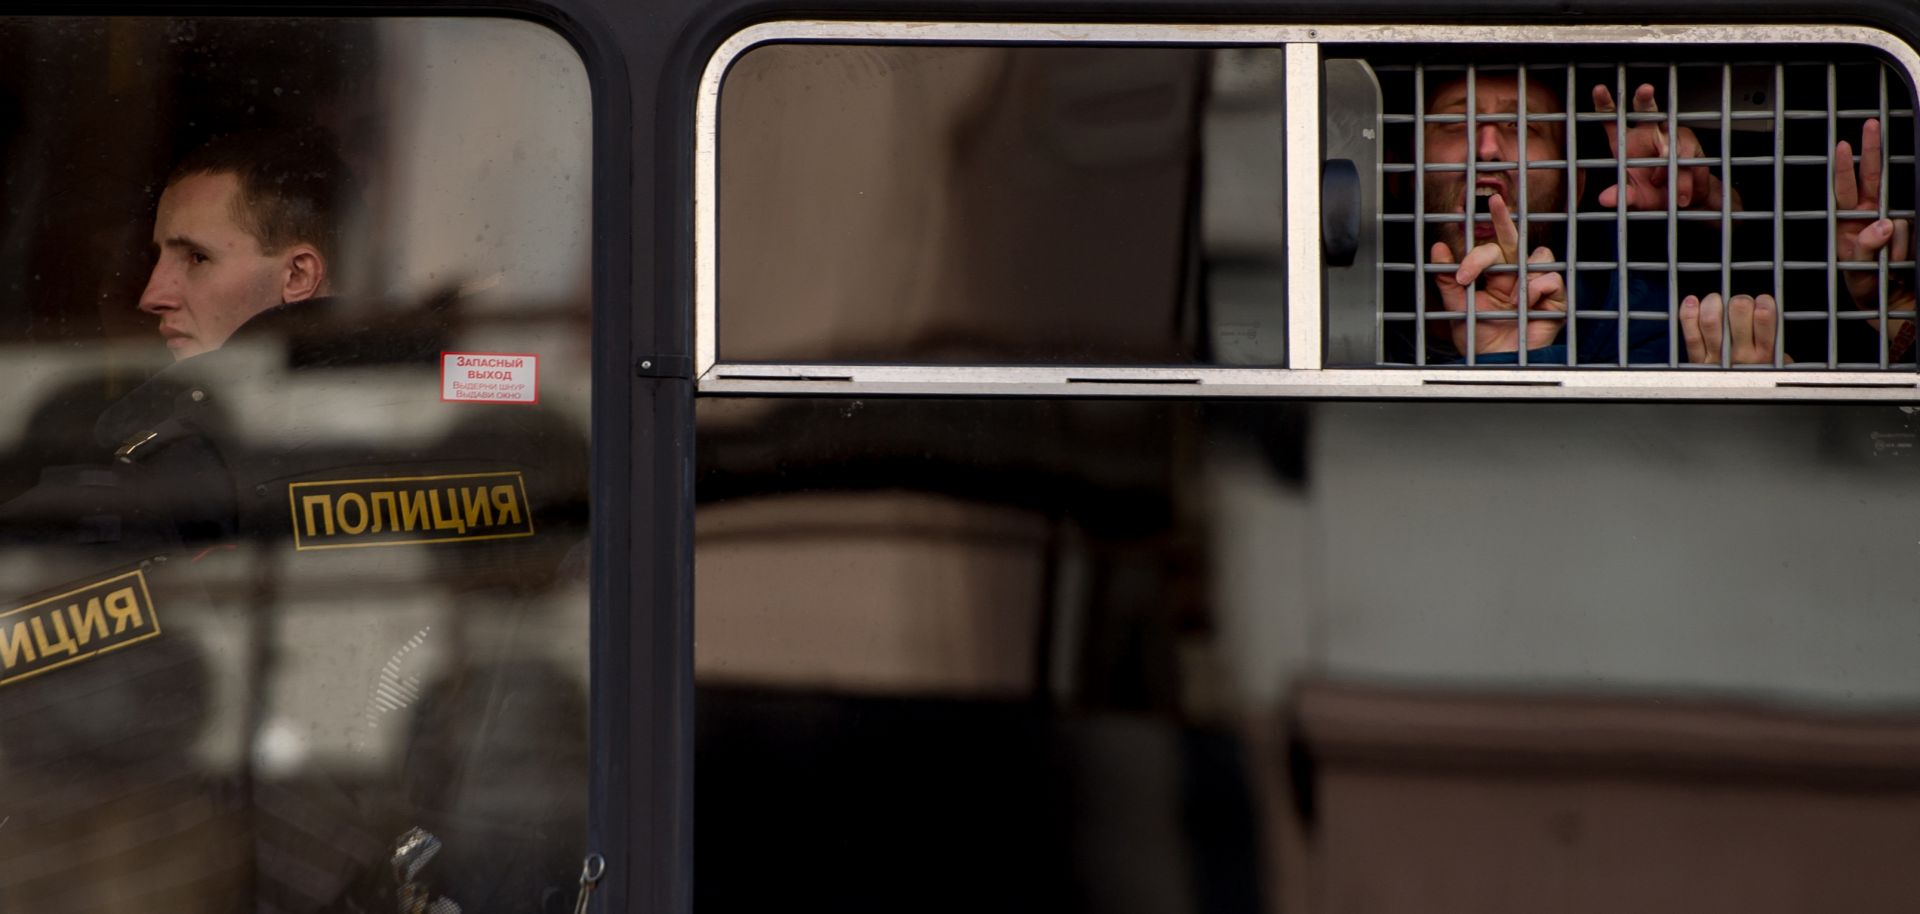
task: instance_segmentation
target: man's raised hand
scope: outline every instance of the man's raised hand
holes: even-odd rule
[[[1675,170],[1676,208],[1718,211],[1722,206],[1723,184],[1705,165],[1680,165]],[[1631,166],[1627,168],[1626,207],[1633,210],[1665,210],[1668,203],[1668,169],[1663,165],[1651,166]],[[1624,156],[1628,158],[1666,158],[1669,153],[1669,143],[1664,122],[1652,121],[1628,127]],[[1685,126],[1678,126],[1676,159],[1695,158],[1703,155],[1703,148],[1693,130]],[[1643,113],[1659,111],[1652,84],[1641,84],[1632,97],[1633,112]],[[1612,114],[1616,109],[1614,98],[1607,85],[1595,85],[1592,94],[1595,110]],[[1616,158],[1623,155],[1615,123],[1607,122],[1604,127],[1610,148]],[[1616,183],[1601,191],[1598,201],[1602,206],[1613,207],[1618,204],[1620,186]],[[1729,211],[1741,211],[1739,196],[1735,191],[1728,202]]]
[[[1467,252],[1452,275],[1441,273],[1435,277],[1445,311],[1466,313],[1468,287],[1476,280],[1485,277],[1474,299],[1474,312],[1481,312],[1550,311],[1564,315],[1567,309],[1563,277],[1559,272],[1529,272],[1524,304],[1516,293],[1518,273],[1486,273],[1493,264],[1517,264],[1518,230],[1504,200],[1497,194],[1487,198],[1496,240],[1478,245]],[[1479,354],[1516,351],[1520,346],[1518,319],[1508,318],[1476,318],[1470,351]],[[1560,332],[1565,318],[1529,318],[1525,346],[1530,350],[1551,344]],[[1469,335],[1465,320],[1447,321],[1456,349],[1464,355],[1469,351]],[[1453,254],[1445,243],[1436,243],[1430,251],[1430,261],[1439,264],[1454,264]],[[1528,258],[1529,264],[1554,261],[1553,252],[1541,245]],[[1472,226],[1467,227],[1465,237],[1472,238]]]
[[[1711,293],[1704,299],[1689,295],[1680,303],[1679,320],[1689,363],[1730,365],[1747,364],[1772,364],[1774,356],[1778,309],[1772,295],[1735,295],[1723,305],[1720,293]],[[1723,326],[1729,336],[1729,361],[1722,362],[1722,340]]]
[[[1869,210],[1878,208],[1882,176],[1882,147],[1881,126],[1877,119],[1868,119],[1863,126],[1861,148],[1857,163],[1850,144],[1842,139],[1836,146],[1832,162],[1835,206],[1837,210]],[[1907,220],[1869,219],[1841,219],[1836,221],[1836,253],[1840,261],[1871,262],[1886,248],[1891,260],[1906,260],[1910,247],[1910,224]],[[1878,309],[1878,277],[1876,271],[1843,271],[1847,288],[1857,307]]]

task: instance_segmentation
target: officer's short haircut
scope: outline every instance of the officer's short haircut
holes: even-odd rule
[[[330,268],[335,268],[341,221],[352,186],[351,176],[329,132],[319,128],[233,133],[216,137],[185,157],[168,177],[167,187],[193,175],[234,174],[242,192],[235,198],[234,220],[256,238],[265,253],[274,254],[300,241],[316,247]]]

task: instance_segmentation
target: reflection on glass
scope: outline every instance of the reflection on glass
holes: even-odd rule
[[[754,48],[732,65],[722,89],[718,144],[717,343],[722,360],[1044,363],[1278,364],[1284,354],[1281,195],[1281,49],[773,45]]]
[[[586,847],[587,266],[589,129],[584,68],[561,38],[531,24],[499,20],[0,19],[0,157],[8,187],[0,240],[0,373],[9,392],[0,409],[0,910],[11,912],[569,911]]]
[[[1920,621],[1908,566],[1917,541],[1916,419],[1893,407],[728,399],[700,403],[696,600],[699,798],[697,907],[733,911],[783,901],[838,909],[1186,911],[1907,910],[1920,895],[1913,816],[1920,808]]]

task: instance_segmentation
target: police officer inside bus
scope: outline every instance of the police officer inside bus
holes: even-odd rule
[[[240,360],[215,353],[231,343],[291,336],[314,324],[333,285],[341,216],[353,184],[328,134],[317,129],[233,134],[217,138],[185,157],[169,176],[157,207],[152,236],[154,264],[138,308],[156,319],[158,332],[177,362],[194,361],[164,372],[108,409],[96,425],[96,438],[124,462],[134,462],[192,487],[176,501],[183,531],[190,539],[227,537],[236,533],[235,506],[219,471],[231,468],[233,455],[217,452],[233,438],[219,400],[237,388],[259,386]]]
[[[249,646],[242,664],[259,660],[260,607],[210,594],[203,572],[236,547],[242,524],[236,486],[251,459],[229,425],[225,397],[260,380],[219,359],[221,348],[247,335],[276,332],[327,292],[347,171],[321,131],[237,135],[214,141],[184,159],[165,184],[154,225],[155,266],[140,301],[177,361],[109,407],[94,426],[102,460],[91,464],[45,468],[37,485],[0,508],[0,530],[10,558],[29,557],[35,575],[11,577],[8,612],[0,625],[0,752],[10,829],[0,833],[0,908],[27,910],[252,910],[275,894],[255,869],[264,833],[247,765],[206,761],[243,734],[217,722],[256,719],[257,688],[236,708],[220,695],[208,638],[228,638]],[[317,869],[348,872],[365,863],[316,852]],[[190,840],[131,841],[136,825]],[[83,875],[68,869],[91,859]]]
[[[291,780],[257,776],[252,764],[263,723],[276,712],[271,673],[283,649],[281,571],[325,558],[327,568],[396,568],[431,580],[471,618],[535,625],[543,589],[581,536],[555,505],[584,504],[584,473],[565,425],[536,407],[505,416],[450,412],[414,367],[434,364],[439,340],[363,333],[324,364],[400,371],[355,419],[388,428],[444,416],[452,429],[438,441],[344,440],[321,435],[319,414],[354,376],[289,370],[290,341],[328,338],[343,218],[354,187],[328,135],[315,129],[224,136],[189,154],[166,180],[153,225],[154,266],[138,303],[176,361],[104,411],[94,429],[102,464],[47,470],[38,486],[0,508],[0,537],[39,556],[42,579],[0,629],[0,797],[14,821],[0,833],[0,909],[104,910],[88,893],[128,900],[144,911],[393,910],[406,897],[481,904],[552,896],[578,871],[578,859],[554,859],[523,824],[556,822],[552,802],[531,811],[524,801],[579,793],[585,700],[569,677],[514,653],[464,645],[404,709],[399,776],[338,783],[323,767]],[[37,847],[126,847],[128,821],[160,822],[195,841],[147,841],[119,856],[125,872],[94,866],[79,880]],[[381,672],[337,663],[338,699],[360,703]],[[433,549],[302,552],[303,545],[393,545],[399,533]],[[250,397],[250,417],[284,420],[277,429],[238,427],[230,403]],[[247,670],[238,694],[217,688],[215,667]],[[402,604],[356,589],[347,597],[397,616]],[[240,655],[210,663],[205,644],[234,643]],[[498,789],[497,770],[529,777],[514,794]],[[288,514],[299,493],[329,507]],[[239,763],[216,760],[237,744]]]

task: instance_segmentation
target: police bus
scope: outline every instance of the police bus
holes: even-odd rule
[[[25,5],[0,21],[0,908],[0,912],[483,912],[837,910],[1192,912],[1912,909],[1920,899],[1920,664],[1915,249],[1920,8],[1893,0],[1806,4],[1487,3],[1456,11],[1388,3],[630,2],[179,4]]]

